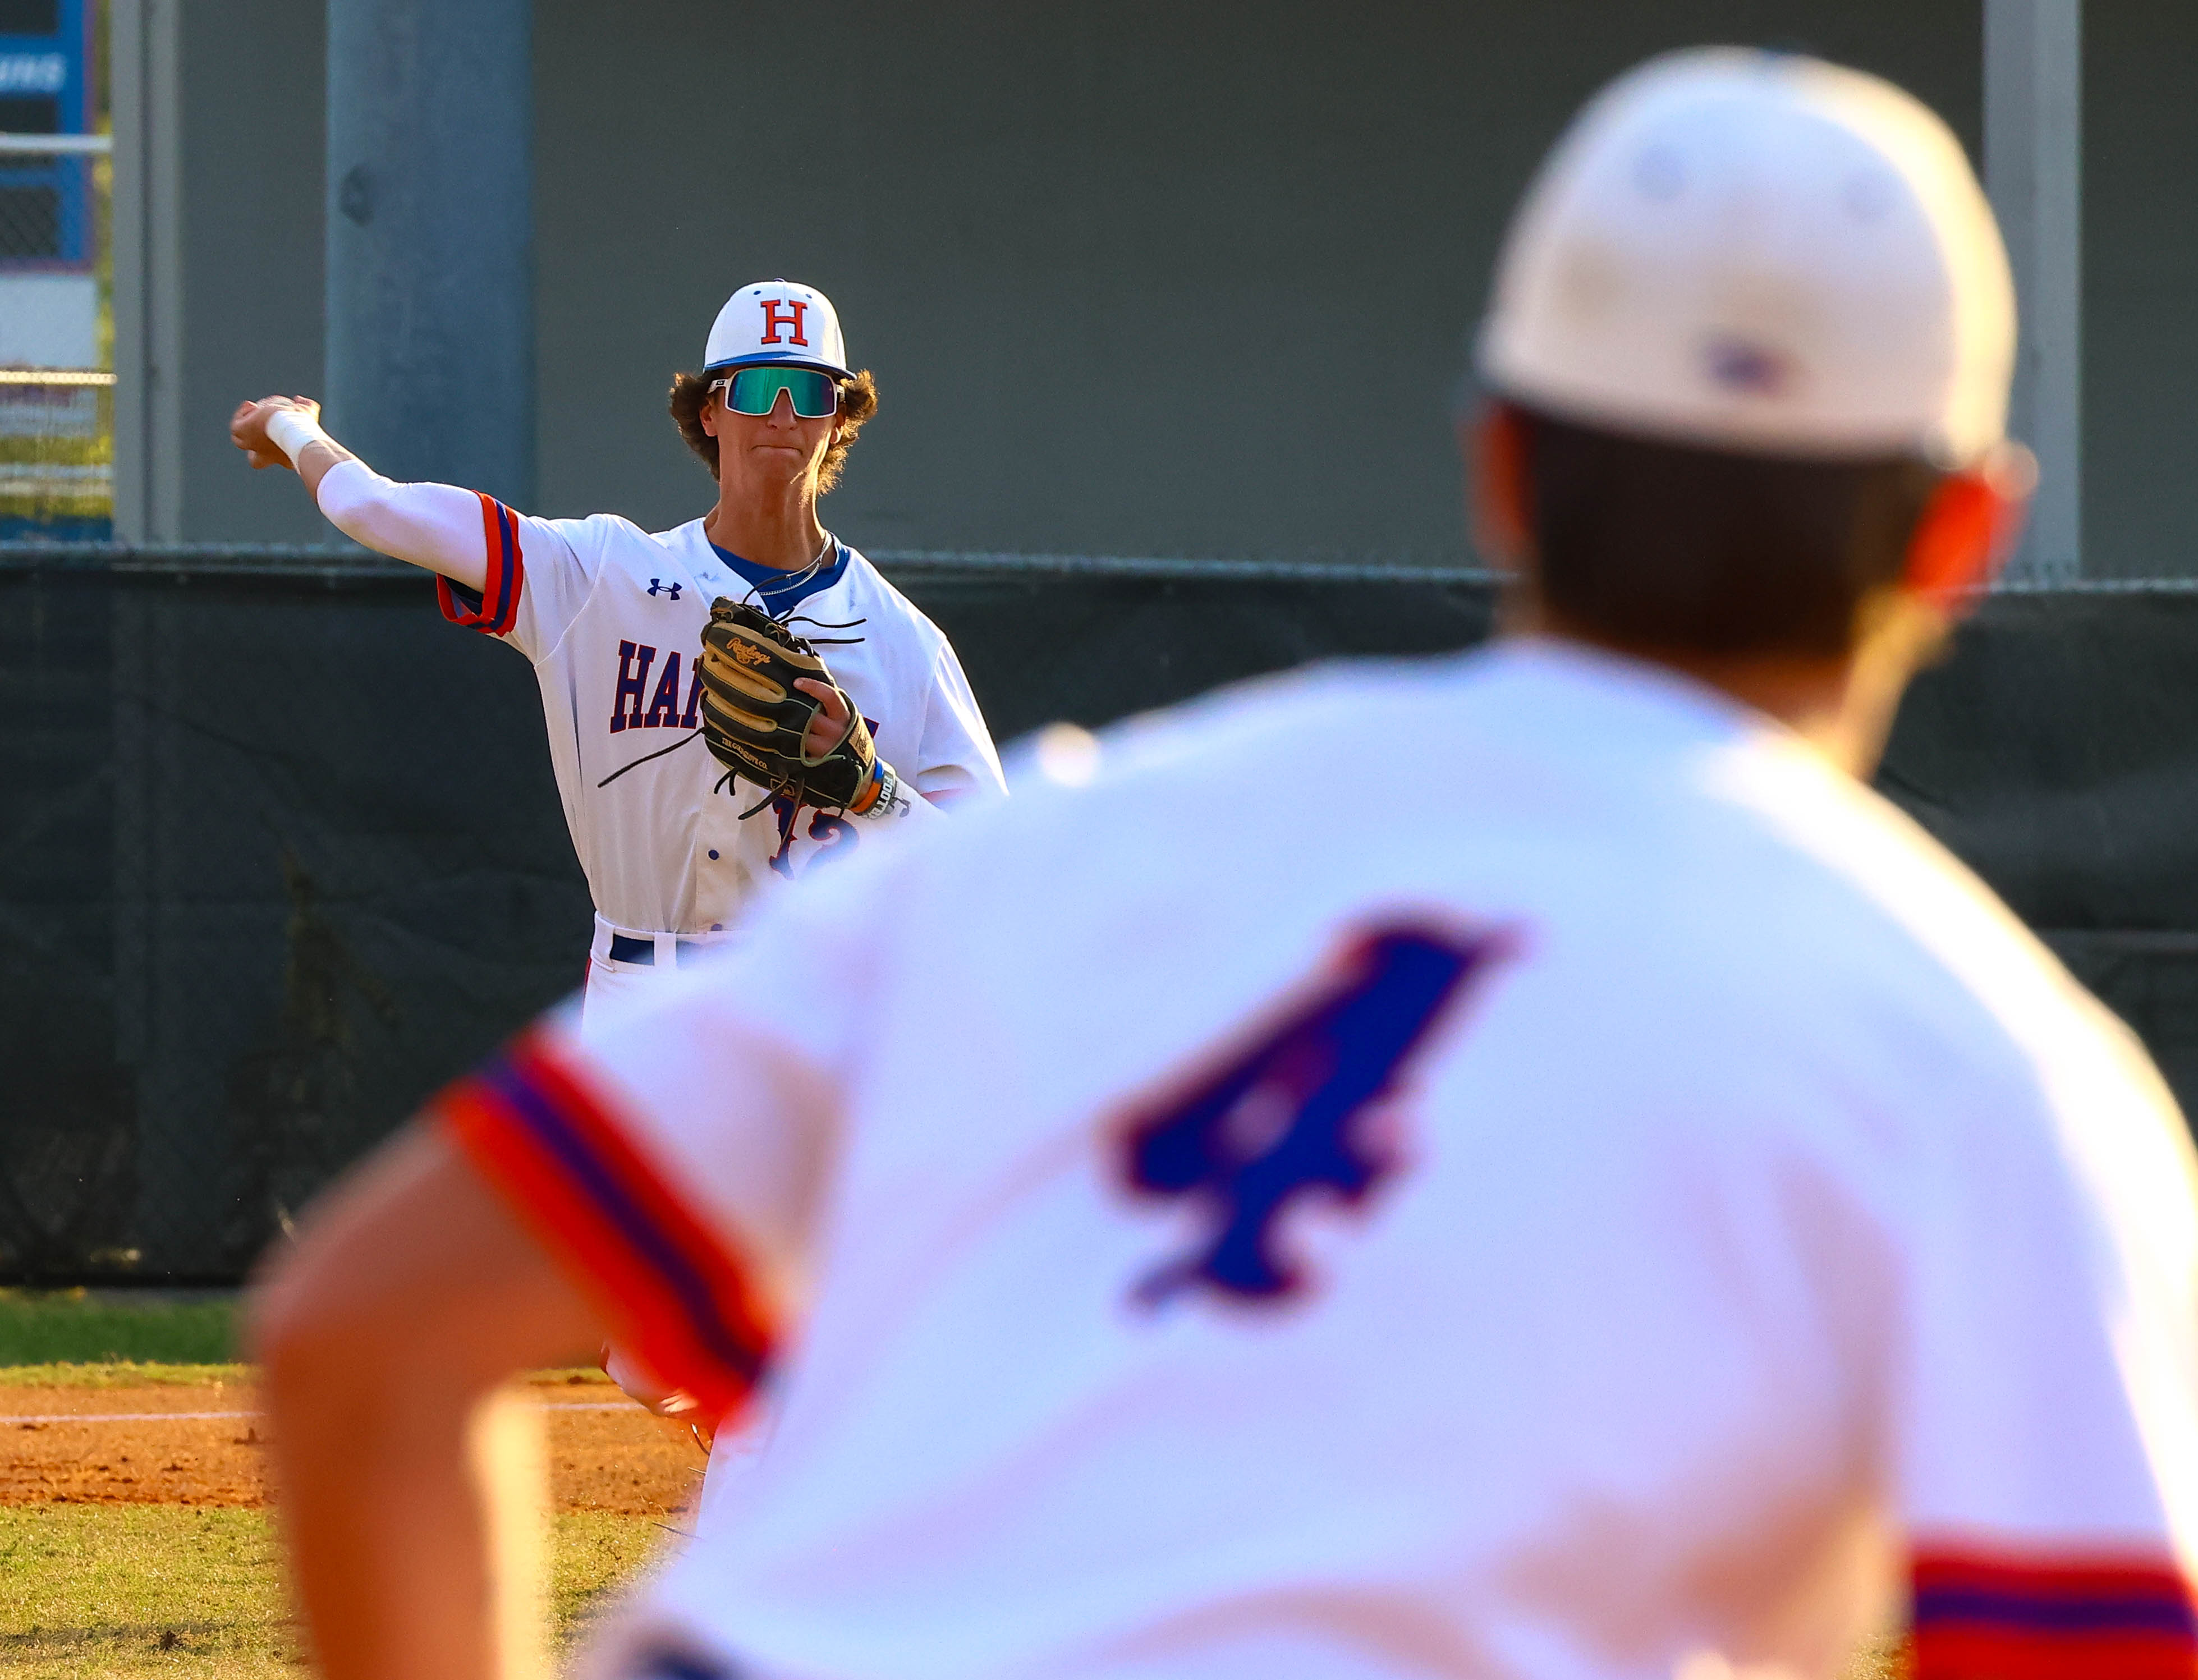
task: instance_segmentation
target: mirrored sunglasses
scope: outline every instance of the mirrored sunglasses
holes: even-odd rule
[[[827,374],[807,369],[762,366],[740,369],[712,382],[711,391],[726,390],[726,405],[733,413],[758,417],[770,414],[782,391],[788,393],[795,416],[811,420],[832,416],[839,410],[839,383]]]

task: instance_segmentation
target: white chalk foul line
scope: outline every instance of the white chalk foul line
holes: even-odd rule
[[[244,1410],[158,1413],[24,1415],[0,1414],[0,1427],[14,1425],[121,1421],[214,1421],[252,1419],[265,1416],[260,1412]],[[544,1403],[541,1409],[550,1411],[608,1411],[643,1410],[633,1401],[610,1403]]]
[[[140,1414],[74,1414],[22,1416],[0,1415],[0,1423],[16,1425],[148,1421],[240,1420],[260,1416],[255,1412],[239,1410]]]

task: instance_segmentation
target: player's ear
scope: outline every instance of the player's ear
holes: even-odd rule
[[[2020,538],[2037,475],[2035,458],[2019,443],[1998,445],[1979,465],[1946,476],[1932,493],[1910,539],[1902,586],[1945,613],[1965,612],[1968,596],[1992,582]]]
[[[1474,544],[1485,557],[1501,567],[1515,567],[1527,555],[1532,531],[1527,425],[1522,415],[1509,404],[1497,400],[1458,421],[1459,445],[1472,482],[1472,522]]]

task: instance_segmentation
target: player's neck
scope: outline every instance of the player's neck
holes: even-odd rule
[[[1867,779],[1881,757],[1904,674],[1893,684],[1889,695],[1871,677],[1885,673],[1854,657],[1724,656],[1660,656],[1656,661],[1717,689],[1759,713],[1773,718],[1812,744],[1833,763],[1858,777]]]
[[[814,494],[805,481],[761,492],[729,485],[722,487],[719,502],[705,520],[706,534],[713,544],[750,561],[781,571],[795,572],[807,567],[817,558],[824,540],[824,532],[817,517]]]
[[[1782,724],[1817,747],[1833,764],[1863,780],[1873,775],[1882,756],[1902,694],[1915,672],[1933,658],[1945,640],[1945,621],[1904,600],[1877,615],[1851,654],[1837,656],[1767,654],[1714,655],[1625,644],[1571,627],[1549,613],[1508,614],[1507,629],[1514,632],[1549,635],[1670,668]]]

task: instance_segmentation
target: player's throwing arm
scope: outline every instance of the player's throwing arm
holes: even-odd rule
[[[320,404],[308,397],[277,395],[241,404],[230,422],[232,441],[245,452],[253,468],[292,468],[332,522],[364,546],[431,570],[476,593],[482,588],[488,561],[478,496],[437,483],[398,485],[380,478],[320,427]],[[356,469],[323,496],[323,484],[335,468],[352,462]]]

